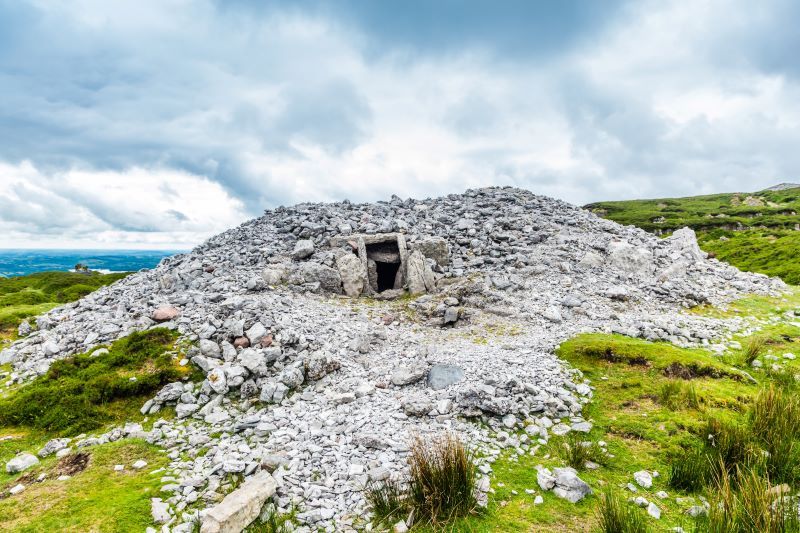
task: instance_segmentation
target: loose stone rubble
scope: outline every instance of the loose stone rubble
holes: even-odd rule
[[[191,252],[165,259],[156,269],[140,271],[115,284],[39,317],[27,336],[0,353],[0,361],[14,364],[8,383],[21,383],[45,372],[53,361],[103,345],[137,330],[167,326],[193,344],[186,355],[207,377],[200,383],[170,383],[142,407],[142,413],[153,417],[166,405],[176,405],[177,420],[159,420],[144,437],[165,449],[172,462],[164,482],[173,496],[153,502],[153,520],[176,531],[192,531],[233,488],[231,474],[251,479],[267,470],[276,484],[274,501],[280,512],[296,506],[303,527],[332,531],[351,529],[364,524],[366,509],[362,489],[368,482],[403,477],[410,436],[452,431],[484,452],[483,475],[504,448],[523,452],[551,435],[591,429],[580,410],[593,393],[587,382],[553,355],[561,341],[583,331],[607,332],[721,350],[732,332],[748,327],[747,322],[677,314],[680,309],[703,303],[721,304],[748,293],[777,294],[785,288],[781,281],[739,271],[700,252],[692,231],[686,228],[663,240],[633,227],[624,227],[562,202],[513,188],[488,188],[427,200],[399,199],[372,204],[334,203],[280,207],[211,239]],[[592,491],[571,469],[558,469],[552,487],[574,502]]]

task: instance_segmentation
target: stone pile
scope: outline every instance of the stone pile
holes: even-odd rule
[[[306,204],[279,208],[213,238],[189,253],[165,259],[157,268],[140,272],[40,317],[28,335],[0,354],[0,361],[14,364],[8,383],[23,382],[46,371],[53,361],[110,342],[133,331],[157,327],[175,328],[192,345],[186,357],[206,375],[202,383],[170,383],[142,407],[143,413],[154,417],[166,405],[176,406],[178,420],[157,422],[146,438],[166,449],[171,461],[170,497],[153,505],[162,521],[175,531],[190,531],[203,517],[185,510],[199,500],[212,509],[231,489],[230,474],[250,477],[267,469],[276,483],[274,500],[279,510],[299,506],[301,522],[318,529],[339,530],[357,527],[366,512],[362,489],[368,482],[403,476],[410,435],[454,431],[485,451],[484,473],[490,473],[492,458],[508,447],[522,454],[553,434],[589,430],[590,422],[581,418],[581,407],[592,395],[588,384],[553,355],[555,346],[580,331],[606,331],[688,345],[713,343],[744,323],[676,314],[680,308],[706,302],[720,304],[748,293],[778,293],[784,284],[761,275],[743,273],[702,254],[690,229],[662,240],[635,228],[622,226],[565,203],[514,188],[488,188],[427,200],[399,199],[371,204]],[[587,491],[566,470],[554,476],[569,501]],[[472,424],[469,417],[480,417],[487,425]],[[406,292],[416,296],[391,301]]]

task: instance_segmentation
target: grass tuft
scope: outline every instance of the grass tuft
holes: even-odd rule
[[[406,490],[402,482],[387,480],[379,483],[370,482],[366,490],[366,498],[369,504],[373,514],[379,523],[390,524],[396,520],[405,517],[403,516],[407,511],[408,507],[406,499]]]
[[[365,492],[373,513],[380,523],[386,523],[396,518],[412,516],[415,523],[436,527],[460,517],[474,513],[478,507],[475,494],[477,472],[473,455],[455,435],[448,433],[427,441],[415,436],[411,444],[409,457],[410,475],[406,484],[396,481],[370,485]]]
[[[597,511],[598,530],[602,533],[645,533],[649,530],[644,516],[637,507],[631,505],[621,496],[611,489],[606,489],[601,495]]]
[[[671,463],[667,481],[669,486],[674,489],[689,492],[693,492],[701,490],[706,484],[710,475],[710,461],[708,453],[700,447],[692,447]]]
[[[577,433],[571,432],[564,437],[560,451],[561,457],[566,461],[568,465],[577,470],[584,470],[588,461],[594,462],[600,464],[605,463],[605,457],[603,452],[596,442],[584,442],[581,435]]]
[[[781,490],[773,491],[768,478],[758,475],[756,470],[737,468],[735,474],[727,473],[724,468],[720,468],[721,476],[716,480],[715,489],[711,493],[712,497],[707,520],[698,529],[712,533],[790,533],[800,531],[800,522],[798,518],[797,503]]]
[[[768,340],[763,336],[753,336],[748,339],[742,349],[743,363],[749,366],[760,355],[766,346]]]
[[[477,508],[475,493],[477,473],[473,455],[455,435],[449,433],[426,442],[417,436],[412,443],[409,457],[410,473],[408,500],[414,511],[416,522],[427,522],[435,525],[472,512]]]

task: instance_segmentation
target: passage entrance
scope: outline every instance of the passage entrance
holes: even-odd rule
[[[401,257],[399,248],[396,240],[369,244],[366,245],[370,283],[376,292],[381,292],[402,287],[402,281],[398,275],[401,264]]]

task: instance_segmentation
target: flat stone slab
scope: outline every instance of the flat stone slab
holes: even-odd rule
[[[254,521],[259,515],[265,503],[276,492],[276,483],[273,477],[265,471],[261,471],[248,479],[237,489],[226,496],[221,503],[207,511],[202,522],[200,533],[239,533]]]
[[[435,390],[441,390],[462,380],[464,376],[464,370],[460,367],[452,365],[443,365],[434,365],[430,370],[428,374],[427,381],[429,387]]]

